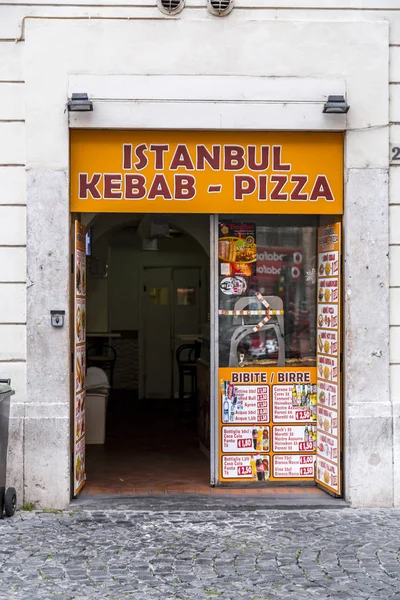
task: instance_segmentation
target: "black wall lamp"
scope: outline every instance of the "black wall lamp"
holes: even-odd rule
[[[71,99],[68,101],[67,106],[68,112],[88,112],[93,111],[93,104],[91,100],[89,100],[87,93],[73,93]]]
[[[323,109],[323,113],[330,114],[343,114],[347,113],[350,107],[346,101],[343,95],[329,95],[327,101],[324,105]]]

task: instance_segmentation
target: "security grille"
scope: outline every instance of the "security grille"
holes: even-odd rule
[[[183,8],[186,0],[157,0],[157,4],[159,9],[164,13],[170,15],[176,14],[180,12]]]
[[[233,8],[234,4],[234,0],[207,0],[207,7],[209,11],[213,14],[217,16],[224,16],[230,13]]]

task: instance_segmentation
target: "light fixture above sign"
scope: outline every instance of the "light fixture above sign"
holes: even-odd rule
[[[343,95],[329,95],[327,101],[324,105],[323,109],[323,113],[328,114],[343,114],[347,113],[350,107],[346,101]]]
[[[88,112],[93,111],[93,104],[91,100],[89,100],[87,93],[73,93],[71,98],[67,104],[68,112]]]

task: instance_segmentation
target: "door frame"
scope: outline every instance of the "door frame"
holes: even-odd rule
[[[171,287],[170,291],[171,295],[170,311],[171,325],[171,336],[174,332],[174,317],[173,313],[175,298],[173,291],[173,271],[178,268],[197,269],[199,272],[202,285],[199,290],[199,299],[200,303],[199,310],[199,316],[200,322],[205,321],[206,315],[206,304],[202,305],[207,299],[207,292],[205,284],[206,274],[203,265],[190,265],[182,267],[163,264],[153,266],[139,266],[139,275],[138,277],[140,293],[138,306],[139,314],[145,316],[145,294],[144,290],[145,280],[145,269],[166,268],[171,270]],[[146,342],[145,328],[138,327],[138,334],[139,356],[139,399],[145,398],[146,386],[145,352]],[[171,393],[174,394],[174,378],[172,374],[171,387]],[[172,370],[174,363],[174,347],[171,348],[172,358]],[[211,300],[210,302],[210,311],[211,309]],[[211,264],[210,266],[210,274],[211,272]]]
[[[144,286],[146,285],[146,278],[145,276],[146,270],[159,269],[168,269],[172,272],[172,267],[167,265],[145,266],[144,265],[139,267],[139,284],[140,288],[139,301],[139,316],[143,316],[144,320],[144,327],[138,327],[139,355],[139,399],[142,399],[146,397],[146,334],[146,307]],[[170,322],[172,327],[172,302],[169,303]],[[168,288],[169,297],[171,295],[171,285],[172,281],[171,279]],[[173,378],[171,378],[171,392],[173,389]]]
[[[218,314],[219,291],[218,282],[218,224],[219,214],[210,215],[210,406],[210,485],[215,486],[218,481],[219,459],[219,418],[218,395],[219,339]]]

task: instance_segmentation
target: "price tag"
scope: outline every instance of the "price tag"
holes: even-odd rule
[[[237,468],[237,472],[238,476],[249,475],[253,474],[252,473],[252,471],[251,466],[238,466]]]
[[[313,467],[301,467],[300,470],[300,476],[312,476],[314,472],[314,471]]]
[[[251,448],[253,445],[252,439],[238,439],[237,442],[237,447],[240,448]]]
[[[299,451],[311,451],[315,448],[314,447],[313,441],[309,441],[305,442],[300,442],[299,445]]]
[[[303,410],[297,411],[296,409],[295,416],[296,420],[299,421],[309,420],[311,418],[311,414],[310,410]]]
[[[263,401],[262,402],[258,402],[258,407],[259,409],[263,408],[267,408],[268,407],[268,403]]]
[[[313,456],[301,456],[300,459],[300,464],[313,464],[314,458]]]

